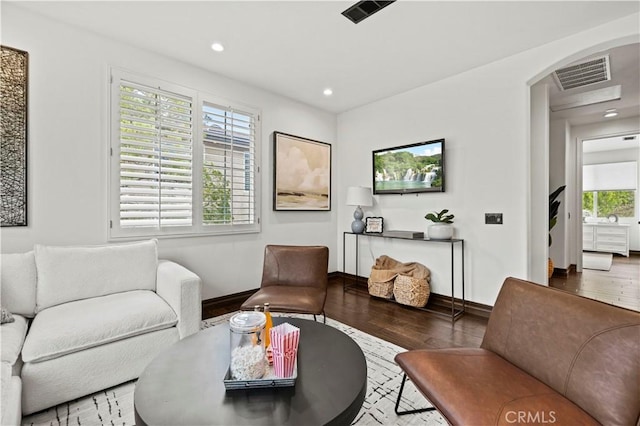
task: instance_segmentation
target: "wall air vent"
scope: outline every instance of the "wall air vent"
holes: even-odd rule
[[[390,1],[372,0],[367,1],[360,1],[342,12],[342,16],[343,15],[356,24],[367,18],[390,4],[395,2],[395,0]]]
[[[561,90],[566,90],[581,87],[592,84],[607,81],[611,79],[609,59],[608,55],[591,59],[556,70],[553,75],[557,83]]]

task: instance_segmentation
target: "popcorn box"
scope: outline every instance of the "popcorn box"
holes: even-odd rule
[[[274,374],[278,377],[285,378],[293,375],[296,360],[300,334],[300,329],[288,323],[284,323],[270,329],[270,337],[272,350]]]

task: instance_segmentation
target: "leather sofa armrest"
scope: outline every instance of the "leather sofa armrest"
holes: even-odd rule
[[[202,318],[201,287],[201,280],[197,275],[180,265],[174,262],[166,260],[160,260],[158,264],[157,275],[157,294],[165,300],[172,308],[178,316],[177,328],[181,339],[199,331]]]

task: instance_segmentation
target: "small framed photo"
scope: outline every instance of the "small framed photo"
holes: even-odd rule
[[[365,232],[368,233],[382,233],[383,231],[383,218],[381,217],[367,217],[366,219],[366,223]]]

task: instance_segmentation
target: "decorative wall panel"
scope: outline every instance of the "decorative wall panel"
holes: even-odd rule
[[[28,53],[17,49],[1,46],[0,77],[0,226],[27,226],[27,100],[28,78]]]

